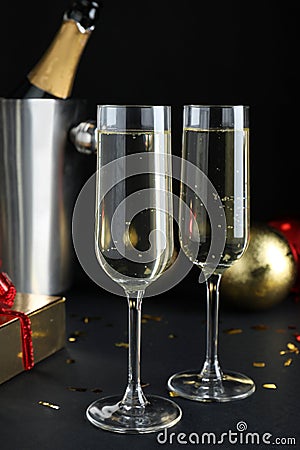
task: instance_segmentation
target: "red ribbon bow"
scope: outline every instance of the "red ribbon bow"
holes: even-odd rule
[[[20,320],[21,329],[22,351],[23,361],[23,365],[25,370],[30,370],[34,365],[33,349],[32,338],[31,323],[29,317],[24,313],[16,311],[10,309],[13,305],[16,293],[16,290],[12,282],[7,274],[3,272],[0,272],[0,315],[11,316]]]

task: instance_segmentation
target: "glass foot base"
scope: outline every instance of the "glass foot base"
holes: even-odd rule
[[[172,401],[158,396],[151,396],[147,397],[148,403],[143,407],[132,407],[124,405],[120,400],[121,396],[107,397],[102,398],[94,402],[87,408],[86,415],[89,421],[94,425],[98,427],[112,432],[137,434],[155,432],[174,425],[181,419],[182,412],[178,405]]]
[[[255,385],[252,379],[240,373],[234,372],[228,372],[224,373],[221,380],[210,380],[204,379],[197,370],[186,371],[175,374],[168,380],[168,389],[182,397],[196,401],[209,402],[224,402],[242,399],[247,397],[255,391]]]

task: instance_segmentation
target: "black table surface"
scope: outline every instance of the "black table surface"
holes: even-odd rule
[[[177,397],[172,399],[182,408],[183,416],[180,422],[163,434],[123,435],[99,429],[90,424],[85,415],[86,407],[99,397],[114,394],[123,395],[127,379],[127,349],[115,344],[127,341],[127,304],[124,298],[112,295],[91,283],[84,283],[66,292],[66,329],[67,335],[65,347],[36,365],[31,371],[23,372],[0,386],[1,450],[35,450],[60,449],[64,450],[121,449],[196,448],[218,447],[223,448],[300,448],[300,355],[295,352],[281,355],[279,351],[286,350],[289,342],[297,344],[295,333],[300,332],[300,303],[292,296],[264,311],[249,312],[233,310],[223,304],[220,311],[219,353],[222,367],[247,374],[255,381],[256,389],[254,394],[244,400],[222,403],[200,403]],[[202,366],[205,350],[205,291],[194,283],[186,283],[166,293],[143,299],[143,314],[155,316],[142,325],[142,361],[141,376],[145,394],[155,394],[169,397],[166,383],[169,376],[178,371]],[[208,443],[206,433],[212,433],[216,440],[215,445]],[[59,410],[40,405],[41,400],[58,406]],[[274,383],[278,389],[267,389],[262,386],[266,383]],[[255,361],[265,362],[265,367],[253,367]],[[228,334],[228,329],[241,329],[240,333]],[[292,362],[288,367],[283,364],[288,358],[292,358]],[[78,337],[73,343],[68,340],[74,334]],[[248,444],[245,437],[249,433]]]

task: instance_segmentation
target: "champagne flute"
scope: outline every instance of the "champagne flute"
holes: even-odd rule
[[[128,383],[124,395],[101,398],[90,405],[87,409],[87,417],[93,425],[110,431],[122,433],[149,433],[175,425],[180,419],[182,414],[181,409],[171,400],[155,395],[145,396],[141,387],[140,374],[141,306],[145,290],[149,285],[159,278],[172,257],[173,249],[173,234],[171,176],[171,137],[170,120],[171,110],[169,106],[99,105],[97,113],[98,146],[96,198],[95,248],[98,261],[108,276],[123,288],[128,301],[129,317]]]
[[[184,109],[183,140],[180,199],[188,208],[180,207],[180,244],[185,254],[201,271],[199,282],[206,281],[207,297],[207,313],[206,356],[202,370],[188,370],[172,375],[168,381],[168,388],[183,397],[197,401],[217,401],[222,402],[245,398],[255,391],[255,383],[244,374],[221,370],[218,357],[218,335],[219,289],[222,273],[243,255],[248,244],[249,230],[249,106],[218,106],[186,105]]]

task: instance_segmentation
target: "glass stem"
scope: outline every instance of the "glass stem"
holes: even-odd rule
[[[128,302],[129,314],[129,322],[128,327],[129,339],[128,362],[128,383],[122,402],[128,408],[134,408],[143,410],[146,404],[148,403],[142,389],[140,379],[140,358],[141,336],[141,309],[144,290],[139,290],[132,292],[126,292]]]
[[[218,359],[218,333],[219,311],[219,288],[222,274],[212,274],[206,282],[207,294],[207,314],[206,349],[206,359],[202,369],[201,376],[204,382],[216,381],[217,380],[221,381],[222,377],[222,373]]]

